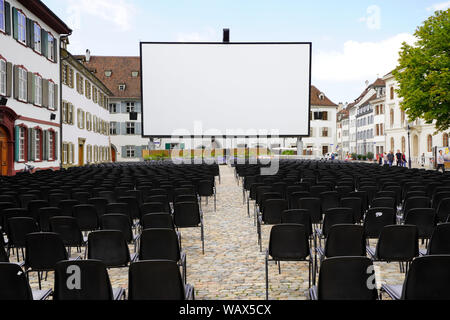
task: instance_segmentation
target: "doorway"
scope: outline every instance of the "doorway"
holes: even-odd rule
[[[0,128],[0,176],[4,176],[8,175],[8,168],[9,170],[8,161],[8,138],[7,133],[1,126]]]
[[[79,145],[78,154],[78,158],[79,156],[78,162],[78,166],[84,166],[84,146],[86,141],[87,140],[83,138],[79,138],[78,141],[78,147]]]
[[[114,164],[116,161],[116,150],[114,146],[112,144],[111,147],[111,159]]]

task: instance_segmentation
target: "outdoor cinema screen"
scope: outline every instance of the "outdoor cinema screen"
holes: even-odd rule
[[[142,108],[143,136],[152,137],[168,137],[174,135],[209,136],[252,136],[256,135],[303,136],[309,135],[311,43],[146,43],[141,43]]]

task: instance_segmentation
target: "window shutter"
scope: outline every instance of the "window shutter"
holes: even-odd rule
[[[54,145],[54,160],[58,160],[58,149],[59,151],[58,136],[59,132],[55,132],[53,135]]]
[[[54,92],[54,110],[58,110],[59,104],[59,103],[58,96],[59,98],[58,86],[57,84],[53,84]]]
[[[122,113],[126,113],[126,103],[121,103],[120,108],[121,108],[120,112]]]
[[[42,82],[42,106],[46,108],[48,108],[49,100],[48,91],[49,93],[49,81],[45,79],[43,79]]]
[[[33,89],[34,76],[32,72],[27,72],[27,102],[32,103],[34,103],[33,94],[33,92],[32,87]]]
[[[135,110],[137,113],[141,113],[141,104],[137,102],[135,104]]]
[[[126,122],[121,122],[123,123],[119,123],[120,127],[121,127],[120,130],[122,135],[125,135],[127,133]]]
[[[116,134],[118,135],[122,134],[121,133],[120,123],[114,122],[114,125],[116,129]],[[112,126],[112,123],[111,124]]]
[[[43,161],[46,160],[48,160],[48,132],[47,130],[43,130],[42,133],[42,149],[43,151],[41,157]]]
[[[141,135],[142,130],[141,129],[141,122],[136,122],[135,125],[135,132],[137,135]]]
[[[53,41],[54,57],[54,62],[57,63],[58,59],[58,49],[59,49],[58,45],[58,41],[55,37]]]
[[[126,146],[122,146],[121,148],[122,150],[121,154],[122,158],[126,158]]]
[[[12,74],[13,76],[12,67],[12,63],[8,62],[7,61],[6,68],[6,73],[7,71],[6,78],[6,95],[7,97],[11,97],[12,89],[12,81],[13,79]]]
[[[28,138],[29,136],[28,143],[28,161],[34,161],[35,147],[35,129],[31,128],[27,131],[29,132]]]
[[[75,163],[74,162],[74,150],[75,152],[74,144],[72,143],[70,143],[71,151],[71,164]]]
[[[14,98],[17,99],[19,98],[19,69],[17,65],[15,65],[14,68]]]
[[[12,10],[13,29],[13,38],[17,40],[18,40],[18,14],[17,8],[13,7]]]
[[[31,20],[28,18],[26,18],[26,44],[28,47],[32,47],[32,36],[33,32],[31,32],[32,28],[32,20]]]
[[[11,35],[11,15],[10,4],[7,2],[5,2],[5,7],[4,5],[5,13],[5,31],[7,35]]]
[[[19,157],[20,141],[20,128],[19,126],[15,126],[15,162],[17,162],[19,161]]]
[[[41,29],[41,52],[43,56],[48,57],[48,34],[45,30]]]

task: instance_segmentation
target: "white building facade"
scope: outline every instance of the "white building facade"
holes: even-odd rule
[[[91,164],[111,162],[111,148],[109,132],[110,130],[110,116],[108,108],[109,95],[112,95],[111,91],[81,63],[65,49],[61,49],[62,67],[62,149],[61,160],[63,167],[80,166]]]
[[[71,29],[40,1],[36,0],[32,1],[0,0],[0,155],[0,175],[13,175],[23,170],[26,162],[38,169],[60,169],[60,63],[60,38],[71,33]]]

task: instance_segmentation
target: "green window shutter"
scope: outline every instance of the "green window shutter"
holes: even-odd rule
[[[120,127],[121,127],[120,130],[122,135],[126,135],[127,133],[127,129],[126,122],[121,122],[123,123],[119,123]]]
[[[12,92],[13,74],[12,63],[8,62],[7,61],[6,72],[7,70],[6,77],[6,95],[7,97],[11,97]]]
[[[14,98],[17,99],[19,98],[19,69],[17,65],[15,65],[14,68]]]
[[[43,56],[48,57],[48,34],[45,30],[41,29],[41,52]]]
[[[48,132],[47,130],[43,130],[42,133],[42,152],[43,154],[41,156],[42,160],[48,160],[48,147],[49,149],[48,142]]]
[[[27,18],[26,19],[26,44],[27,46],[32,48],[32,37],[33,33],[32,31],[33,25],[33,21]]]
[[[13,7],[12,10],[13,32],[13,38],[17,40],[18,40],[18,13],[17,8]]]
[[[32,72],[27,72],[27,101],[30,103],[34,103],[33,95],[34,95],[33,85],[34,83],[34,76]]]
[[[49,94],[48,96],[49,88],[49,81],[45,79],[43,79],[42,82],[42,107],[48,108],[49,100]]]
[[[19,157],[20,141],[20,128],[19,126],[15,126],[15,162],[17,162],[19,161]]]
[[[56,64],[58,60],[58,49],[59,51],[58,40],[55,38],[54,37],[53,43],[54,43],[53,47],[54,51],[54,60]]]
[[[121,148],[122,150],[121,154],[122,158],[126,158],[126,146],[122,146]]]
[[[58,152],[59,148],[58,139],[59,132],[55,132],[53,133],[54,143],[54,160],[58,160]]]
[[[33,161],[35,160],[34,156],[35,152],[35,130],[32,128],[31,128],[27,131],[29,131],[28,148],[28,161]]]
[[[7,35],[11,35],[11,10],[9,2],[5,2],[5,7],[4,5],[5,13],[5,31]]]
[[[58,96],[59,98],[58,85],[56,84],[54,84],[54,110],[58,110],[59,103]]]
[[[142,130],[141,129],[141,122],[136,122],[135,125],[135,131],[136,135],[141,135]]]

